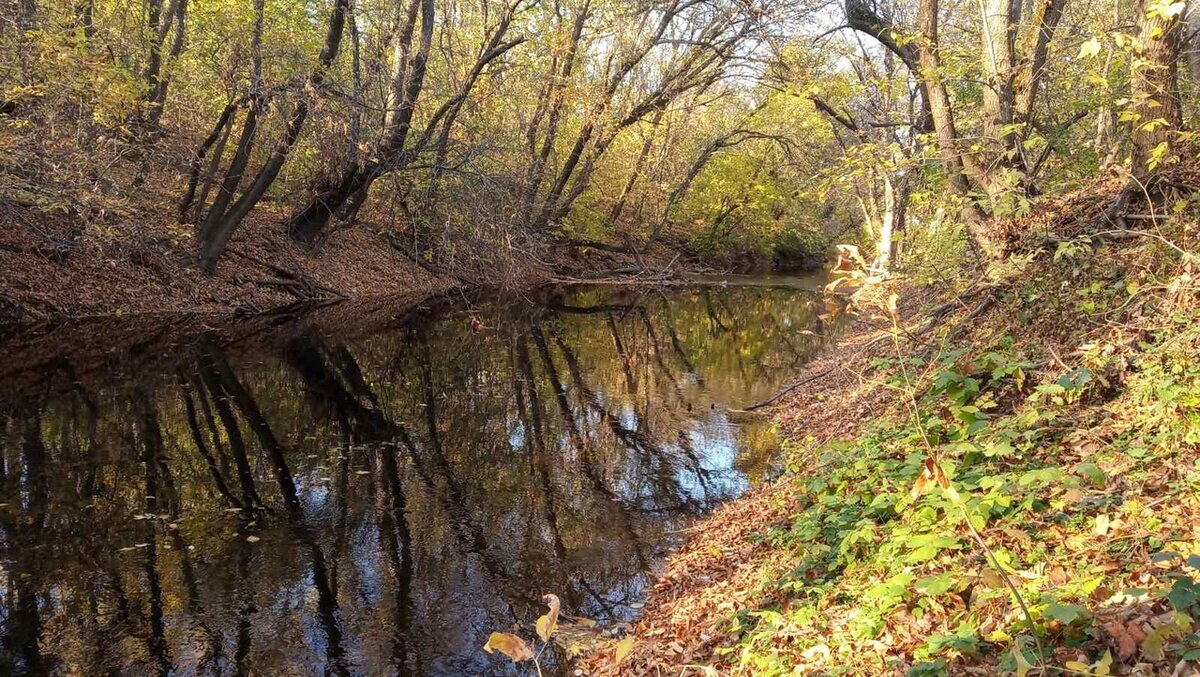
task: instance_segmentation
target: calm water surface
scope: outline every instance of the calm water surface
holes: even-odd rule
[[[727,411],[771,396],[823,341],[819,299],[795,285],[753,286],[737,284],[657,291],[585,288],[458,308],[438,318],[395,323],[348,341],[338,326],[264,329],[250,337],[212,331],[173,339],[150,360],[133,359],[153,343],[154,327],[145,330],[145,343],[97,349],[99,367],[64,356],[25,370],[5,358],[0,377],[0,673],[145,674],[505,674],[514,668],[480,649],[490,631],[522,627],[527,638],[546,591],[560,595],[565,611],[609,624],[634,617],[654,571],[691,520],[774,471],[778,442],[764,424]],[[567,662],[552,649],[544,660],[552,672]]]

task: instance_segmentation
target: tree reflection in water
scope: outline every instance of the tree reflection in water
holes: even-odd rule
[[[758,424],[734,425],[725,409],[767,397],[812,354],[821,341],[813,296],[794,290],[741,287],[650,292],[587,289],[556,292],[540,303],[496,303],[477,310],[486,329],[476,332],[460,313],[344,343],[334,328],[282,334],[274,354],[250,354],[219,333],[198,335],[175,347],[173,372],[128,374],[116,360],[102,378],[76,379],[76,365],[62,360],[46,365],[42,390],[0,394],[0,672],[183,673],[482,674],[509,668],[479,649],[489,632],[536,619],[544,592],[556,592],[571,613],[603,620],[626,619],[649,584],[648,574],[689,520],[762,478],[775,462],[771,436]]]

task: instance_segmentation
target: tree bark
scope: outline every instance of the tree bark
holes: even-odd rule
[[[1166,16],[1159,12],[1149,11],[1146,0],[1137,2],[1138,35],[1135,43],[1131,86],[1134,114],[1133,147],[1131,166],[1134,181],[1141,184],[1141,189],[1147,191],[1158,164],[1165,162],[1170,153],[1170,138],[1182,128],[1182,115],[1178,87],[1181,23],[1178,15]]]
[[[316,67],[308,76],[304,94],[298,101],[291,117],[287,122],[284,136],[250,185],[236,202],[226,210],[216,213],[215,204],[201,234],[199,262],[202,269],[211,274],[215,272],[217,261],[223,253],[234,232],[249,212],[254,208],[277,178],[292,148],[300,136],[310,111],[309,91],[318,90],[324,85],[325,74],[337,56],[342,38],[350,0],[337,0],[328,21],[326,36]],[[256,111],[252,103],[251,115]],[[231,198],[227,193],[225,203]]]
[[[993,240],[987,218],[973,201],[971,185],[965,172],[964,162],[957,146],[959,137],[947,90],[941,76],[942,70],[938,32],[939,21],[938,10],[938,0],[921,0],[918,11],[919,37],[917,41],[922,78],[926,83],[935,135],[947,182],[952,192],[964,202],[963,215],[970,238],[976,249],[989,259],[999,256],[999,248]]]

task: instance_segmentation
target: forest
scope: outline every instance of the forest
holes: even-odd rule
[[[1200,65],[1183,3],[1072,5],[1065,1],[991,1],[973,4],[767,1],[635,3],[451,2],[221,3],[18,0],[4,22],[3,84],[5,252],[55,257],[60,265],[85,267],[100,249],[148,270],[158,288],[181,266],[214,276],[222,265],[268,269],[273,287],[314,296],[349,293],[276,260],[365,247],[393,252],[436,274],[452,274],[479,284],[618,267],[610,258],[657,271],[643,257],[664,250],[726,269],[816,266],[834,242],[858,243],[879,270],[907,249],[950,257],[965,247],[989,260],[1005,255],[997,221],[1031,213],[1040,198],[1060,194],[1120,168],[1130,172],[1130,189],[1106,214],[1108,221],[1142,210],[1125,204],[1155,188],[1148,175],[1171,162],[1191,139],[1183,124]],[[43,317],[83,311],[65,299],[24,297],[14,288],[15,313]],[[14,256],[26,277],[42,274],[55,290],[66,273]],[[260,256],[230,244],[258,237],[274,247]]]
[[[1166,675],[1200,673],[1200,5],[1184,0],[7,0],[0,12],[0,674]]]

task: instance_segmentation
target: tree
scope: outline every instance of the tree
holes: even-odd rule
[[[861,0],[848,0],[846,11],[849,26],[879,39],[882,45],[899,56],[918,79],[949,188],[963,202],[962,213],[975,246],[989,258],[999,256],[1000,248],[983,209],[976,202],[977,194],[983,195],[992,214],[1012,212],[1011,199],[1025,197],[1034,191],[1033,165],[1025,159],[1025,142],[1034,127],[1034,112],[1045,71],[1048,52],[1065,5],[1065,0],[1037,0],[1026,36],[1018,36],[1021,3],[1016,0],[989,0],[981,5],[981,28],[980,61],[984,77],[980,149],[969,149],[961,137],[959,116],[955,112],[946,81],[946,69],[939,32],[941,21],[939,0],[921,0],[917,6],[917,39],[901,45],[895,36],[904,32],[892,20]]]
[[[1135,40],[1131,65],[1133,146],[1131,161],[1132,180],[1140,191],[1154,191],[1155,170],[1169,158],[1171,138],[1182,128],[1182,112],[1178,82],[1182,27],[1180,18],[1186,4],[1167,0],[1140,0],[1136,5],[1138,32]]]
[[[310,248],[318,243],[335,214],[344,221],[351,222],[367,198],[372,184],[381,176],[407,167],[422,153],[431,148],[444,161],[451,130],[468,97],[489,64],[523,42],[524,38],[506,39],[509,29],[524,0],[518,0],[504,7],[496,24],[490,28],[475,62],[457,91],[442,103],[427,122],[423,133],[415,142],[409,143],[415,111],[423,90],[435,26],[435,5],[433,0],[409,0],[404,20],[393,42],[393,67],[382,134],[367,158],[354,162],[343,171],[340,178],[321,188],[305,207],[288,219],[286,229],[292,239]],[[419,19],[420,31],[414,50],[413,41]]]
[[[234,232],[275,181],[292,148],[299,138],[311,109],[311,97],[323,87],[326,71],[333,63],[339,51],[350,0],[336,0],[328,20],[325,39],[315,67],[307,76],[303,89],[285,126],[284,134],[267,160],[237,200],[233,201],[252,149],[263,102],[260,52],[264,0],[256,0],[255,38],[252,43],[255,63],[251,80],[251,101],[236,154],[215,201],[198,230],[197,237],[199,245],[198,262],[202,269],[211,274],[215,272],[217,263]]]

